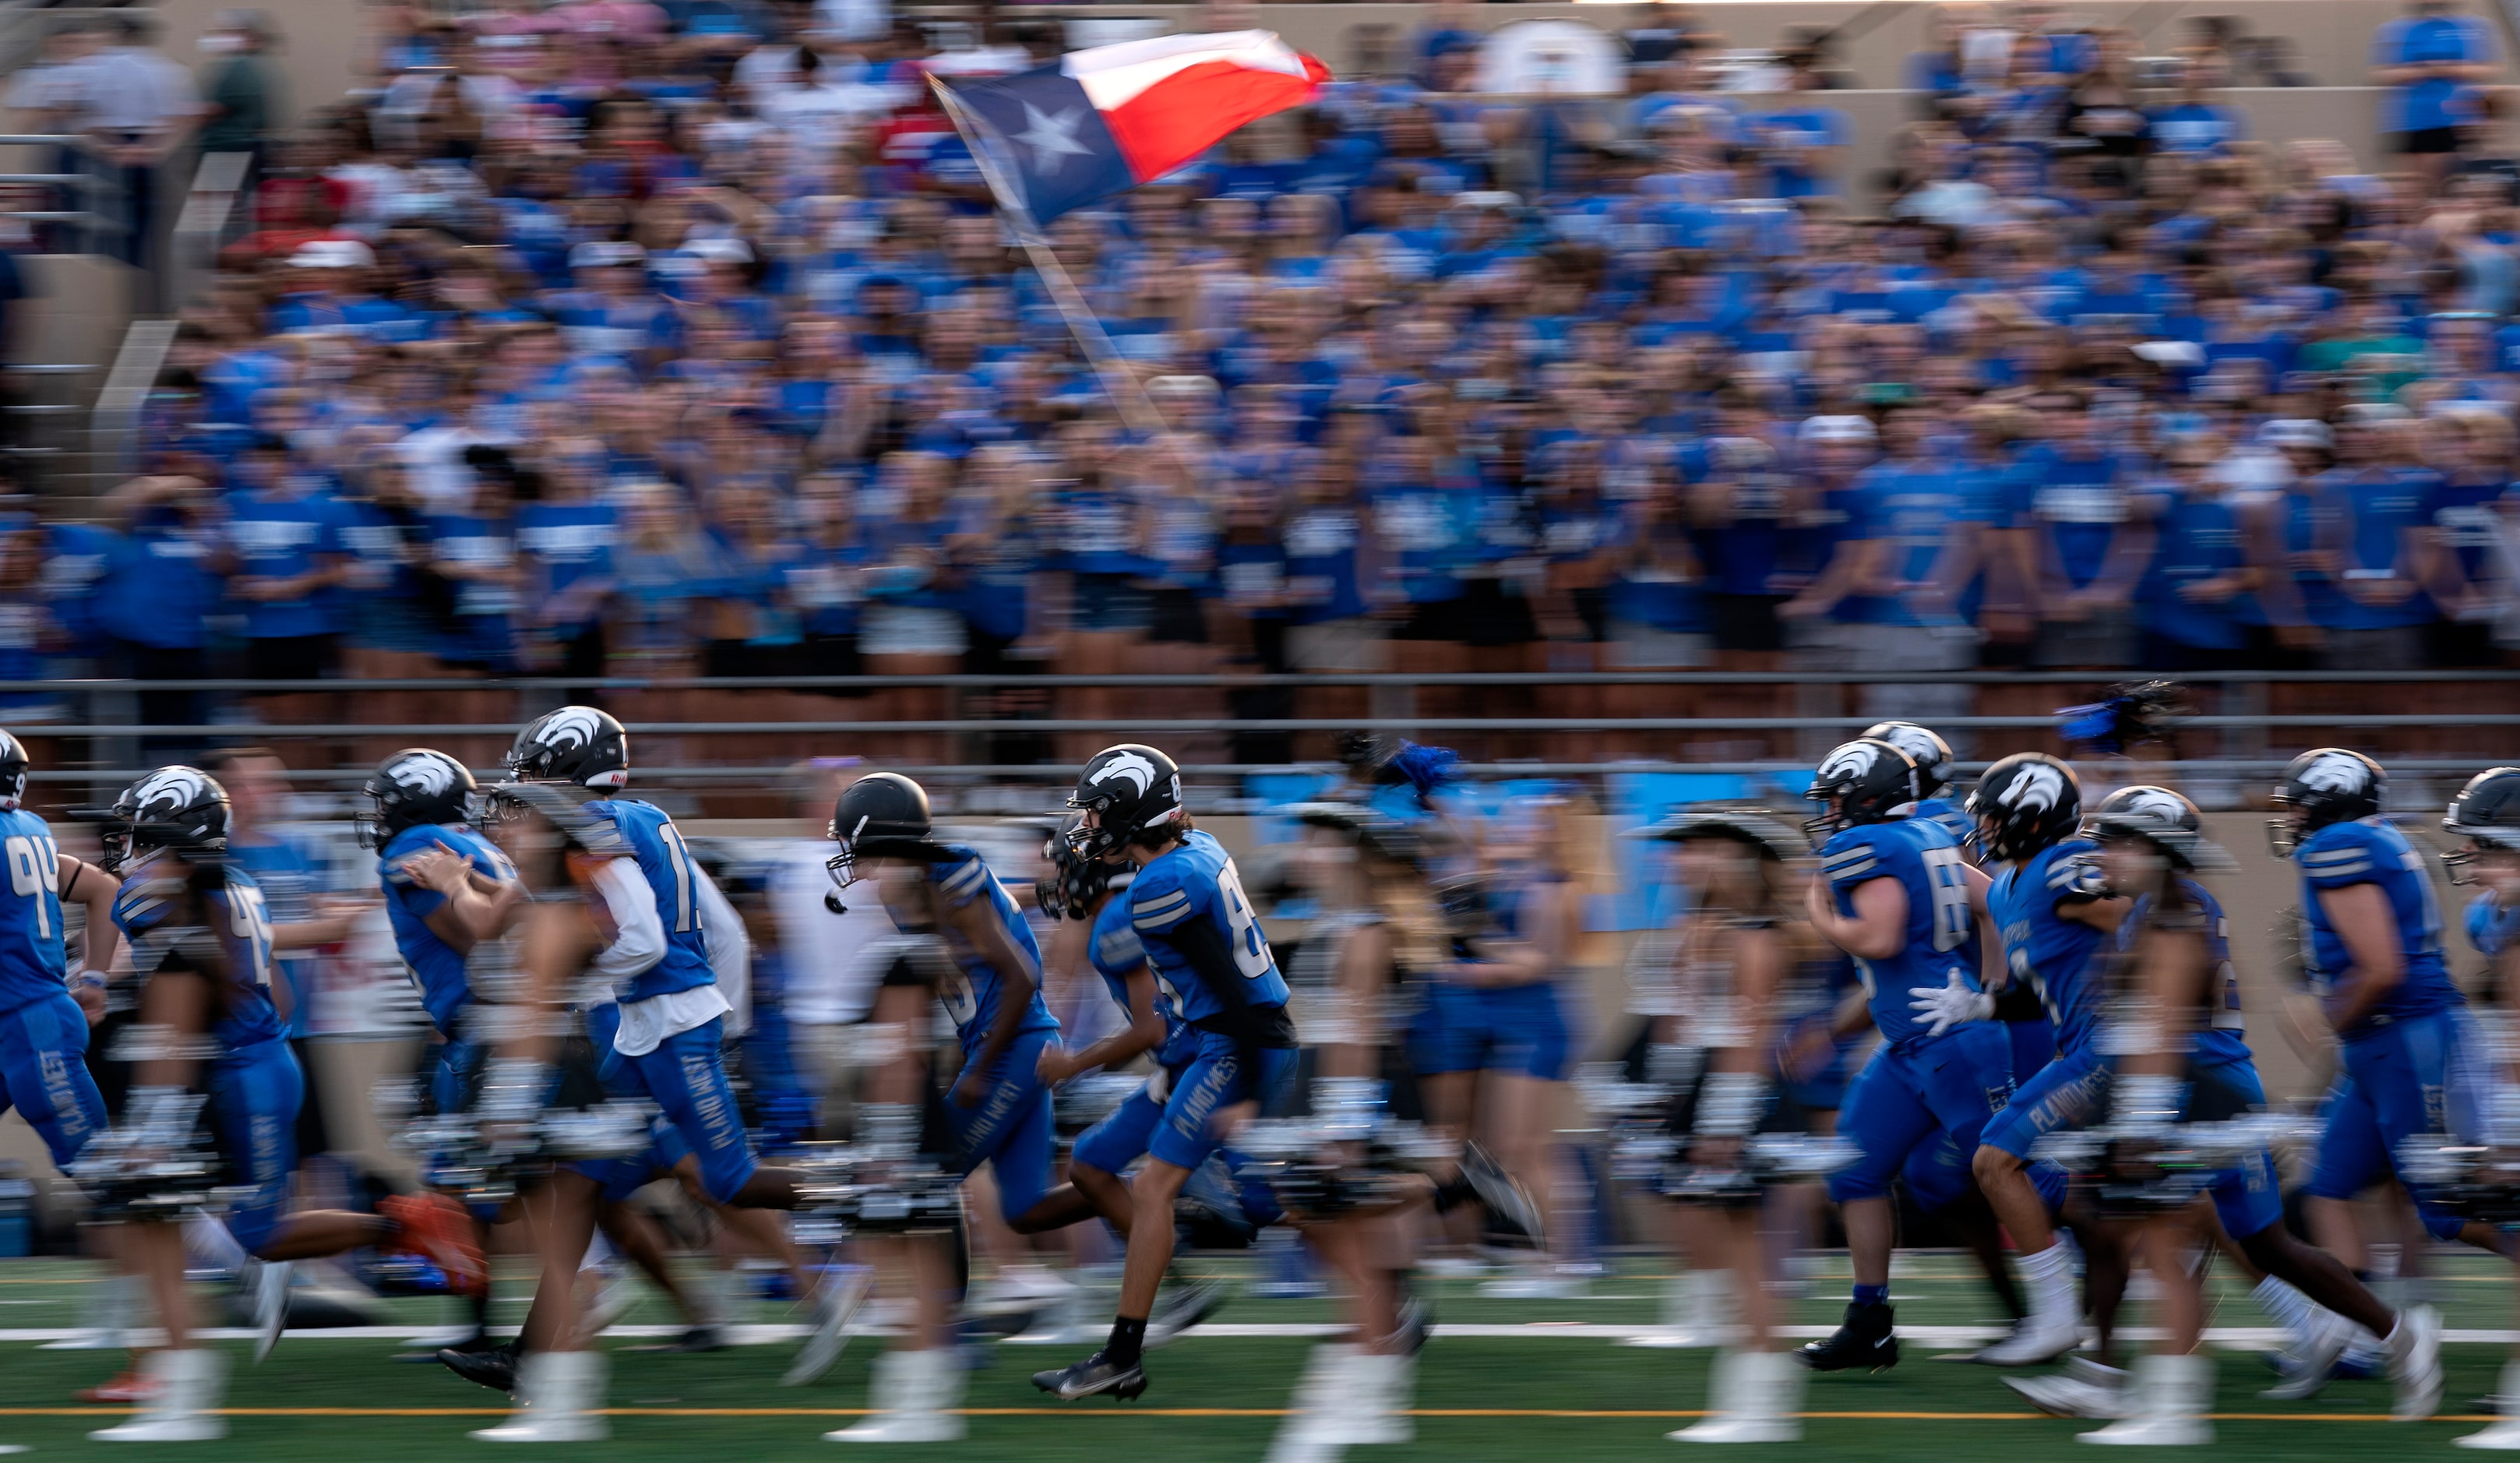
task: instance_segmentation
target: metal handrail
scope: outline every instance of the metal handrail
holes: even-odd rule
[[[1407,716],[1154,719],[1129,716],[1056,718],[640,722],[637,730],[649,736],[731,736],[811,734],[1036,733],[1128,731],[1156,735],[1246,734],[1267,732],[1423,731],[1633,732],[1647,731],[1789,731],[1869,726],[1881,719],[1877,714],[1856,713],[1828,716],[1758,717],[1505,717]],[[292,739],[365,736],[436,737],[512,735],[515,721],[468,723],[369,723],[21,724],[19,736],[94,737],[198,737]],[[2344,713],[2239,716],[2202,715],[2182,719],[2182,727],[2520,727],[2520,713],[2442,717],[2438,714]],[[2052,715],[1937,715],[1934,725],[1955,730],[2052,729]]]
[[[1767,672],[1674,670],[1617,670],[1552,672],[1287,672],[937,675],[692,677],[564,676],[264,679],[203,677],[175,679],[69,678],[0,680],[0,693],[35,691],[61,693],[201,691],[246,694],[333,694],[382,691],[781,690],[1057,688],[1179,688],[1663,685],[2106,685],[2147,678],[2143,671],[1928,671],[1888,675],[1856,671]],[[2520,670],[2230,671],[2182,673],[2176,679],[2192,686],[2222,684],[2308,685],[2520,683]]]

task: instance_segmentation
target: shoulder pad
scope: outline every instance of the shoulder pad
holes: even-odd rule
[[[1882,873],[1876,840],[1882,830],[1896,825],[1863,825],[1842,830],[1830,839],[1821,856],[1822,873],[1832,884],[1850,884],[1872,878]]]
[[[2295,851],[2294,858],[2306,878],[2315,885],[2332,887],[2369,880],[2380,866],[2378,842],[2374,829],[2358,823],[2339,823],[2321,829]]]
[[[992,878],[985,862],[977,853],[969,853],[959,862],[930,865],[929,878],[949,903],[958,908],[985,892]]]
[[[2104,897],[2107,892],[2105,881],[2096,858],[2090,849],[2076,849],[2051,858],[2046,871],[2046,881],[2048,891],[2057,898],[2091,899]]]

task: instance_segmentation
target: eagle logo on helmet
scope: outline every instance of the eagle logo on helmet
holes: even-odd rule
[[[1113,755],[1101,771],[1097,781],[1119,780],[1131,783],[1137,796],[1143,797],[1151,787],[1158,774],[1154,765],[1146,758],[1133,752],[1122,752]]]
[[[538,740],[544,745],[557,750],[590,746],[601,733],[602,727],[594,712],[587,709],[573,707],[555,711],[542,727]]]
[[[2362,758],[2346,752],[2333,752],[2321,755],[2300,773],[2299,781],[2307,790],[2330,793],[2356,793],[2364,790],[2369,784],[2368,768]]]
[[[2042,763],[2032,763],[2025,768],[2022,775],[2001,794],[1998,800],[2006,807],[2023,810],[2050,810],[2056,807],[2065,796],[2066,788],[2064,777],[2060,769]]]
[[[206,776],[195,768],[179,766],[162,769],[143,781],[133,792],[133,804],[141,817],[148,817],[153,807],[161,802],[166,803],[170,810],[180,810],[207,791]]]
[[[2183,826],[2188,816],[2188,804],[2175,794],[2162,789],[2140,788],[2132,793],[2124,809],[2127,814],[2159,819],[2173,826]]]
[[[1859,780],[1868,774],[1880,757],[1878,749],[1864,742],[1854,742],[1839,748],[1820,769],[1816,780],[1822,783]]]
[[[386,769],[385,776],[392,782],[409,786],[425,797],[435,797],[444,794],[455,784],[455,770],[453,764],[441,754],[425,753],[411,755],[396,762]]]
[[[1923,766],[1930,766],[1941,759],[1943,751],[1935,737],[1924,728],[1909,723],[1892,723],[1878,731],[1877,738],[1896,747]]]

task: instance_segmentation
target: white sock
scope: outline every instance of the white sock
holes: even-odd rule
[[[2268,1276],[2257,1285],[2252,1294],[2254,1300],[2265,1313],[2280,1327],[2292,1335],[2297,1345],[2312,1337],[2317,1306],[2294,1286],[2274,1276]]]
[[[579,1266],[580,1270],[601,1269],[616,1253],[600,1230],[591,1236],[587,1249]]]
[[[194,1212],[184,1217],[182,1230],[188,1260],[207,1269],[235,1270],[244,1267],[249,1256],[221,1220]]]
[[[2366,1329],[2357,1326],[2354,1330],[2354,1338],[2340,1359],[2340,1364],[2376,1370],[2385,1365],[2389,1355],[2387,1344],[2374,1336]]]
[[[2074,1299],[2068,1250],[2060,1243],[2052,1243],[2048,1249],[2020,1256],[2016,1263],[2030,1290],[2033,1319],[2077,1318],[2079,1312]]]

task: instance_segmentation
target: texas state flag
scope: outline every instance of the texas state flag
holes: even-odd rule
[[[1249,31],[1157,37],[1072,53],[1057,64],[1008,77],[947,87],[952,100],[979,123],[1002,183],[1036,224],[1162,175],[1191,160],[1244,123],[1311,100],[1330,74],[1323,64],[1286,46],[1273,31]]]

